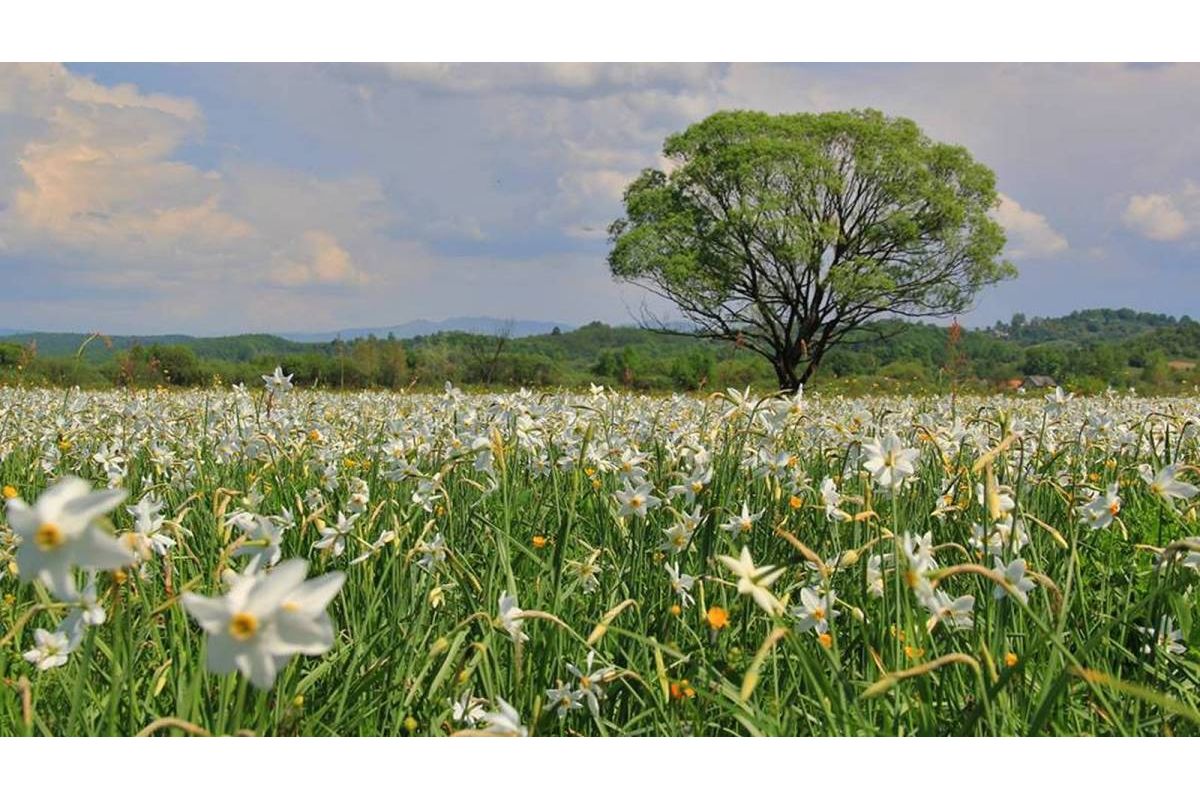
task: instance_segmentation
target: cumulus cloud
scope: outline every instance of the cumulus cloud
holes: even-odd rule
[[[326,231],[310,230],[303,234],[303,254],[299,260],[285,257],[271,272],[272,279],[280,285],[288,287],[318,285],[359,285],[367,282],[367,276],[355,266],[349,253],[338,243],[337,239]]]
[[[388,220],[379,183],[372,178],[320,179],[300,171],[234,161],[204,169],[180,156],[182,149],[203,139],[206,123],[199,107],[189,99],[143,92],[129,83],[109,87],[57,65],[0,65],[0,112],[6,134],[0,136],[0,177],[0,233],[7,253],[47,259],[73,271],[76,280],[96,286],[183,291],[187,284],[293,287],[363,285],[369,272],[352,254],[356,246],[368,249]]]
[[[1067,238],[1054,229],[1044,215],[1025,208],[1013,198],[1001,193],[999,206],[994,213],[995,218],[1005,230],[1008,237],[1008,254],[1014,258],[1026,258],[1033,259],[1046,258],[1066,251],[1069,246]]]
[[[1157,241],[1175,241],[1183,238],[1192,229],[1192,224],[1173,198],[1165,194],[1147,194],[1131,196],[1123,212],[1122,219],[1127,227],[1145,237]],[[1194,189],[1187,195],[1195,196]]]

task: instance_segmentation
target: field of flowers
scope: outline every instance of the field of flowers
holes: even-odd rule
[[[1200,401],[1118,395],[931,399],[758,396],[733,390],[705,397],[628,395],[596,387],[588,394],[326,393],[297,389],[278,371],[259,389],[134,393],[0,389],[0,479],[7,502],[0,537],[0,734],[511,735],[1200,734],[1197,501]]]

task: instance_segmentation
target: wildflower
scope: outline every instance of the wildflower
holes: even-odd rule
[[[533,535],[531,541],[532,546],[536,549],[543,549],[547,543],[547,537],[540,535]]]
[[[798,621],[798,630],[802,632],[813,630],[818,634],[823,634],[827,632],[830,621],[841,614],[833,605],[836,599],[836,593],[831,590],[827,593],[805,587],[800,592],[801,604],[792,608],[791,613]]]
[[[521,724],[520,717],[517,711],[503,699],[497,698],[498,711],[489,712],[484,715],[483,720],[488,723],[488,727],[484,729],[486,733],[498,736],[528,736],[528,729]]]
[[[852,519],[851,515],[841,509],[842,498],[832,478],[827,475],[822,481],[820,488],[821,495],[827,521],[847,521]]]
[[[1150,655],[1155,647],[1174,655],[1181,655],[1187,652],[1187,647],[1183,640],[1182,632],[1176,627],[1173,619],[1163,615],[1157,628],[1147,628],[1138,626],[1137,630],[1151,641],[1142,647],[1142,653]]]
[[[714,605],[709,608],[706,615],[706,620],[710,626],[714,631],[719,630],[727,626],[728,622],[728,613],[724,608]]]
[[[580,693],[569,688],[559,681],[556,687],[545,691],[551,706],[556,708],[558,716],[561,720],[569,712],[583,707],[579,701]]]
[[[262,375],[266,390],[272,396],[281,396],[292,389],[292,378],[294,373],[285,376],[282,371],[282,367],[277,365],[273,373],[269,375]]]
[[[316,655],[327,651],[333,644],[332,623],[324,609],[340,589],[345,576],[336,572],[306,581],[307,561],[295,559],[283,562],[270,572],[251,571],[241,574],[227,573],[228,593],[219,597],[205,597],[189,592],[182,596],[183,605],[208,636],[207,668],[221,675],[236,669],[260,689],[271,688],[280,667],[296,654]]]
[[[762,517],[764,512],[761,511],[754,514],[750,514],[747,504],[744,502],[742,507],[741,514],[733,517],[727,522],[720,525],[721,529],[730,533],[736,537],[737,535],[750,533],[755,522]]]
[[[936,627],[938,623],[944,621],[946,626],[953,630],[963,629],[968,630],[973,628],[973,609],[975,598],[969,594],[952,599],[945,591],[937,590],[922,601],[930,613],[930,617],[927,622],[927,630],[931,632]]]
[[[1019,662],[1019,658],[1014,652],[1007,652],[1004,657],[1004,663],[1009,669],[1016,667]]]
[[[1011,593],[1023,604],[1028,602],[1028,592],[1036,587],[1036,583],[1026,575],[1026,563],[1024,559],[1015,559],[1006,565],[997,556],[994,560],[994,570],[1004,584],[995,586],[993,592],[996,599],[1003,599]]]
[[[867,589],[869,594],[876,598],[881,598],[884,592],[883,581],[882,557],[878,554],[873,554],[868,559],[866,569]]]
[[[694,601],[691,595],[691,591],[694,584],[695,578],[689,575],[680,573],[677,562],[676,564],[665,564],[664,566],[669,576],[671,588],[678,596],[681,605],[685,608],[693,604]]]
[[[1080,512],[1086,521],[1092,529],[1106,529],[1119,514],[1122,506],[1122,501],[1118,494],[1118,484],[1112,483],[1104,495],[1097,493],[1089,502],[1080,508]]]
[[[501,625],[509,634],[515,642],[521,642],[528,641],[528,635],[522,632],[523,619],[521,618],[522,610],[518,605],[516,597],[508,595],[506,591],[502,591],[499,601],[499,620]]]
[[[464,722],[470,725],[476,725],[483,721],[487,715],[485,707],[485,700],[475,697],[467,689],[458,700],[452,702],[451,706],[452,712],[452,719],[457,722]]]
[[[23,654],[25,660],[35,665],[40,672],[61,666],[67,663],[71,649],[67,634],[59,631],[52,633],[42,628],[37,628],[34,633],[35,647]]]
[[[926,574],[937,568],[936,562],[933,555],[931,539],[932,534],[928,532],[921,537],[915,538],[906,532],[902,541],[902,550],[906,563],[906,568],[903,574],[906,583],[920,599],[926,597],[932,592],[932,586]]]
[[[160,513],[164,505],[151,495],[146,495],[134,506],[126,506],[127,511],[134,517],[134,531],[121,537],[121,541],[136,555],[139,561],[148,560],[152,554],[163,555],[175,544],[174,540],[161,532],[164,520]]]
[[[911,477],[915,471],[915,463],[920,453],[917,449],[904,447],[900,439],[893,433],[888,433],[882,440],[878,437],[864,446],[865,453],[864,466],[878,485],[885,490],[893,491],[899,488],[907,478]]]
[[[349,536],[354,523],[360,515],[354,514],[347,518],[343,513],[339,511],[336,523],[332,526],[325,525],[320,528],[322,538],[312,546],[316,549],[322,549],[331,551],[332,555],[336,557],[341,556],[346,547],[346,541]]]
[[[584,561],[568,561],[567,566],[579,581],[584,594],[590,594],[600,587],[599,578],[603,568],[597,563],[602,551],[595,548]]]
[[[80,478],[67,476],[45,491],[31,508],[18,498],[7,500],[6,518],[20,541],[16,561],[22,581],[38,578],[58,599],[69,600],[76,598],[77,590],[70,570],[75,567],[103,570],[113,570],[133,563],[135,555],[117,540],[103,531],[96,523],[97,519],[120,504],[126,494],[123,490],[106,490],[92,492],[89,484]]]
[[[665,530],[665,542],[659,547],[660,551],[679,553],[685,551],[696,531],[705,516],[697,505],[690,513],[679,514],[677,522]]]
[[[622,517],[634,515],[644,518],[649,510],[661,504],[661,500],[652,496],[653,488],[649,483],[642,482],[634,488],[626,479],[623,490],[614,493],[620,505],[618,514]]]
[[[1193,485],[1179,480],[1176,477],[1182,466],[1178,464],[1168,465],[1154,475],[1149,465],[1143,464],[1138,467],[1139,474],[1143,481],[1147,483],[1149,491],[1162,499],[1169,505],[1173,505],[1173,499],[1187,500],[1195,496],[1200,489]]]
[[[438,565],[446,561],[449,550],[445,544],[444,536],[440,533],[428,544],[421,543],[417,547],[417,551],[423,554],[417,562],[418,566],[427,571],[431,571]]]
[[[592,649],[588,654],[583,670],[571,663],[567,663],[567,669],[577,680],[579,688],[575,695],[576,699],[585,699],[593,715],[599,715],[599,703],[604,697],[604,684],[613,675],[614,670],[610,668],[595,669],[594,664],[596,653]]]
[[[772,566],[756,567],[753,562],[748,548],[743,546],[740,557],[736,559],[726,555],[719,555],[718,559],[739,578],[737,586],[739,594],[749,594],[755,602],[769,614],[773,616],[782,612],[782,604],[768,589],[783,573],[785,569]]]

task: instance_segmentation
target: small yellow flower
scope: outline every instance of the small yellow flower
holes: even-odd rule
[[[907,659],[914,660],[921,658],[924,654],[924,649],[912,646],[913,645],[907,645],[903,648]]]
[[[408,716],[404,721],[405,730],[410,734],[415,733],[418,727],[418,723],[412,716]]]
[[[713,630],[719,630],[727,626],[728,622],[728,612],[720,606],[713,606],[708,609],[706,617],[708,623]]]
[[[1018,656],[1012,652],[1007,652],[1004,657],[1004,663],[1009,668],[1014,668],[1019,662]]]
[[[18,495],[16,488],[10,485],[5,485],[3,488],[3,495],[4,499],[9,500],[16,498]]]
[[[672,616],[679,617],[682,612],[681,606],[679,604],[675,604],[670,607],[670,613]]]
[[[541,535],[534,535],[531,540],[532,546],[536,549],[542,549],[547,545],[548,541],[546,537]]]
[[[793,495],[789,498],[788,504],[790,508],[794,510],[799,510],[803,505],[803,500],[799,496]]]
[[[818,641],[824,648],[828,649],[832,647],[833,639],[832,635],[828,632],[823,632],[818,637]]]

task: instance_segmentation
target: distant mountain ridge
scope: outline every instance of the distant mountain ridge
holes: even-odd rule
[[[325,332],[290,332],[277,334],[282,338],[292,341],[308,343],[329,342],[336,339],[349,340],[371,336],[384,339],[390,335],[398,339],[406,339],[452,331],[493,335],[504,332],[514,338],[549,334],[557,328],[561,333],[574,330],[576,326],[561,322],[530,320],[513,320],[482,316],[478,317],[456,317],[444,319],[439,321],[420,319],[394,326],[351,328]]]

